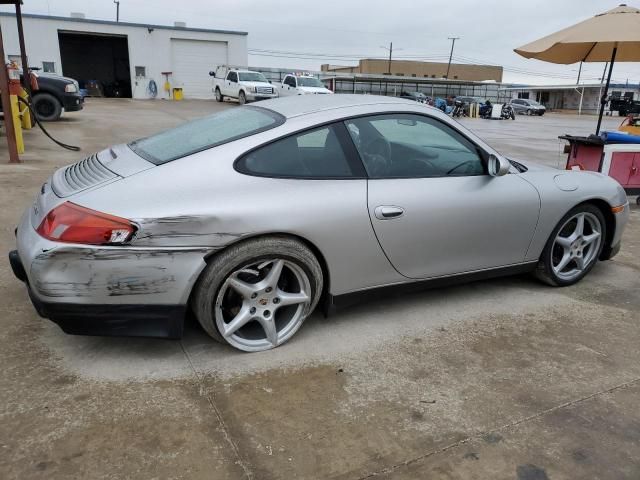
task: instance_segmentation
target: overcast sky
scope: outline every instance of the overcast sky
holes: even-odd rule
[[[514,48],[617,6],[619,2],[604,0],[534,0],[524,1],[502,0],[413,0],[375,0],[359,1],[337,0],[226,0],[120,0],[120,21],[173,25],[173,21],[185,21],[189,27],[215,28],[248,31],[249,65],[309,70],[319,70],[322,63],[350,65],[362,57],[384,57],[389,54],[382,47],[394,43],[394,58],[447,61],[451,44],[447,37],[461,37],[455,44],[454,61],[498,64],[505,67],[504,81],[536,84],[575,83],[579,65],[555,65],[534,60],[526,60],[513,52]],[[67,16],[72,12],[83,12],[87,18],[115,20],[116,6],[109,0],[24,0],[23,12]],[[618,82],[638,83],[640,79],[640,63],[618,63],[614,69],[613,78]],[[596,83],[603,74],[604,63],[584,64],[582,75],[583,82]]]

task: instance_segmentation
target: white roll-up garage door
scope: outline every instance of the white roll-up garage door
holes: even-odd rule
[[[213,98],[212,85],[212,77],[208,76],[209,71],[214,70],[216,65],[227,64],[227,42],[177,39],[171,39],[172,79],[172,87],[182,87],[185,98]]]

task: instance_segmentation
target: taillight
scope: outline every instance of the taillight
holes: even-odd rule
[[[100,245],[111,244],[122,244],[131,238],[136,229],[134,225],[126,219],[85,208],[70,202],[65,202],[52,210],[45,216],[37,230],[40,235],[52,241]]]

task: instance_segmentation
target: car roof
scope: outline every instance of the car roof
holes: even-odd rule
[[[258,106],[277,112],[287,118],[291,118],[306,115],[312,114],[317,112],[355,106],[389,104],[413,105],[414,101],[397,98],[373,95],[339,94],[333,95],[299,95],[261,101]]]

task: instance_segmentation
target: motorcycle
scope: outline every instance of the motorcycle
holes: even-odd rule
[[[510,119],[515,120],[515,112],[513,108],[510,103],[502,104],[500,115],[497,119]],[[494,106],[488,102],[480,109],[480,114],[481,118],[486,119],[492,119],[492,113]]]
[[[455,118],[457,118],[461,117],[465,115],[463,102],[455,99],[453,109],[451,112],[451,116]]]

